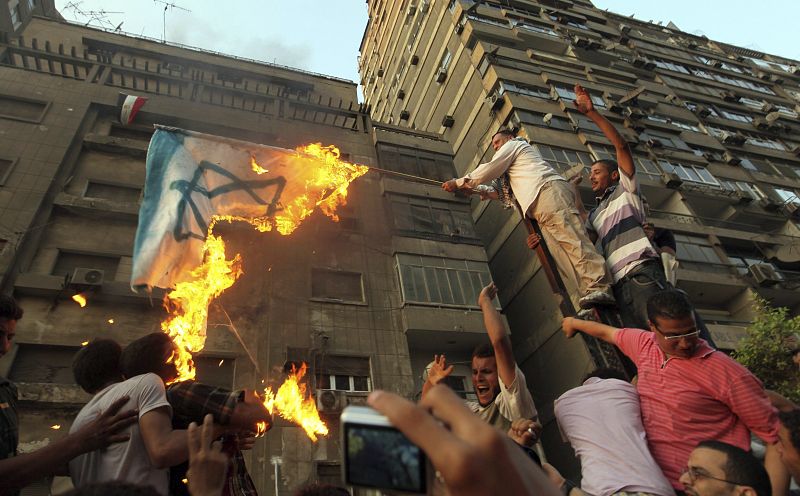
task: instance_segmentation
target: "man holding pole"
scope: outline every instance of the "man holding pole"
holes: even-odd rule
[[[524,214],[538,223],[560,271],[577,284],[580,295],[575,306],[585,310],[600,305],[612,305],[616,302],[611,294],[603,257],[597,252],[585,231],[582,220],[576,208],[573,191],[564,178],[545,161],[537,149],[521,138],[516,138],[510,130],[500,130],[492,137],[492,144],[495,154],[491,161],[479,165],[474,171],[459,179],[452,179],[442,184],[444,190],[451,192],[461,189],[473,190],[483,183],[499,178],[502,186],[497,193],[508,198],[512,192]]]

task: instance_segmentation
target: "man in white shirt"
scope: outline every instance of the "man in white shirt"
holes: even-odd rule
[[[581,386],[569,390],[554,402],[554,412],[563,436],[572,446],[581,463],[582,471],[581,490],[593,496],[608,496],[619,493],[642,493],[661,496],[674,496],[674,490],[649,451],[642,421],[637,388],[628,382],[620,371],[613,369],[599,369],[587,376]]]
[[[613,305],[615,301],[611,293],[604,259],[597,251],[585,231],[583,222],[576,208],[573,190],[562,176],[545,161],[537,149],[521,138],[515,138],[510,130],[501,130],[492,137],[492,145],[496,153],[491,161],[481,164],[473,171],[462,178],[449,180],[441,185],[446,191],[453,192],[459,189],[474,190],[480,185],[501,177],[501,182],[507,182],[523,212],[538,223],[560,271],[577,284],[579,296],[576,307],[586,309],[599,305]],[[505,187],[494,193],[505,195]]]
[[[126,396],[130,398],[126,406],[138,410],[139,422],[130,426],[130,442],[112,445],[106,449],[93,451],[75,458],[69,462],[69,472],[75,486],[80,487],[94,483],[116,480],[151,486],[160,494],[166,495],[168,491],[168,468],[184,461],[189,457],[186,430],[173,430],[171,423],[172,410],[165,393],[165,382],[173,381],[177,376],[176,366],[171,360],[175,345],[165,333],[152,333],[132,342],[121,354],[120,368],[126,380],[109,385],[98,392],[81,410],[72,425],[70,433],[91,421],[117,399]]]
[[[510,428],[512,422],[519,419],[537,419],[537,413],[532,397],[527,387],[525,376],[515,363],[511,343],[499,313],[495,307],[493,302],[498,290],[492,282],[482,290],[478,299],[484,318],[484,322],[491,344],[480,346],[473,352],[472,363],[472,382],[478,402],[468,401],[467,406],[483,420],[505,432]],[[454,367],[446,365],[445,355],[435,357],[422,391],[423,397],[434,386],[451,374]]]

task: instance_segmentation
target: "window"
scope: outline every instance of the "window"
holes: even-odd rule
[[[476,306],[478,296],[482,288],[492,280],[486,263],[464,260],[460,260],[405,254],[397,254],[397,266],[400,277],[404,303],[434,303],[465,306]]]
[[[316,358],[316,370],[317,388],[356,392],[366,392],[372,389],[369,358],[365,357],[322,355]]]
[[[43,102],[9,96],[0,95],[0,117],[4,117],[12,119],[30,122],[40,122],[47,108],[47,104]]]
[[[527,124],[540,127],[546,127],[568,131],[572,131],[573,127],[570,121],[562,117],[550,114],[550,118],[546,121],[544,120],[545,114],[531,112],[523,110],[515,110],[511,120],[516,127],[522,127],[523,124]]]
[[[499,84],[499,89],[498,93],[501,95],[507,91],[519,94],[549,100],[553,99],[550,93],[551,91],[540,88],[507,81],[501,81]],[[488,63],[488,59],[486,59]]]
[[[326,299],[351,302],[364,302],[364,297],[362,279],[361,273],[334,270],[330,269],[318,269],[316,268],[312,270],[312,297]]]
[[[468,19],[479,22],[497,26],[505,28],[509,28],[508,21],[502,20],[497,19],[473,13],[469,13],[466,17]]]
[[[721,116],[727,119],[740,122],[748,123],[752,123],[752,117],[748,115],[722,109],[720,109],[719,112]]]
[[[50,274],[57,276],[72,276],[76,268],[84,268],[102,270],[104,273],[104,280],[114,280],[120,261],[120,256],[110,256],[59,250],[55,265]]]
[[[553,36],[557,37],[559,35],[557,33],[548,27],[540,26],[535,24],[519,21],[515,23],[515,27],[526,30],[550,36]]]
[[[721,188],[728,191],[741,192],[748,196],[754,200],[758,200],[764,197],[763,193],[754,185],[746,182],[719,180]]]
[[[800,205],[800,198],[798,198],[797,193],[791,190],[773,187],[774,192],[784,201],[784,204],[793,204]]]
[[[229,389],[233,388],[233,383],[235,368],[235,358],[231,358],[208,356],[195,356],[193,360],[196,366],[196,370],[197,376],[195,380],[202,383],[217,387]]]
[[[576,99],[576,95],[572,89],[564,86],[554,86],[554,88],[559,97],[560,98],[571,102]],[[592,102],[595,107],[604,108],[606,107],[605,101],[599,96],[591,93],[591,98]]]
[[[700,132],[700,129],[696,125],[682,121],[672,119],[672,118],[656,114],[646,116],[646,119],[653,121],[672,125],[681,129],[684,130],[696,132]]]
[[[381,144],[378,148],[380,166],[389,170],[418,176],[441,181],[446,181],[456,176],[451,157],[444,155],[428,153],[415,149]]]
[[[452,55],[449,50],[446,49],[445,52],[440,60],[438,67],[442,70],[446,71],[449,67],[450,63],[451,63]]]
[[[659,68],[669,70],[686,74],[690,74],[688,69],[682,65],[658,59],[651,59]]]
[[[35,383],[75,384],[72,370],[72,359],[80,347],[30,344],[20,344],[19,349],[11,368],[9,379],[14,382]]]
[[[718,270],[719,266],[723,264],[721,259],[712,246],[708,238],[674,233],[677,245],[677,257],[681,262],[684,267],[696,270],[707,270],[711,271]]]
[[[776,266],[766,261],[763,255],[757,249],[733,248],[726,248],[726,255],[730,262],[736,269],[740,275],[747,275],[749,272],[749,268],[753,265],[766,265],[770,266],[775,270],[776,274],[780,275],[779,271]]]
[[[696,183],[706,184],[714,186],[719,186],[718,180],[707,170],[702,167],[685,164],[679,164],[663,160],[659,160],[658,163],[665,172],[675,174],[683,180]]]
[[[395,229],[411,236],[418,236],[422,234],[440,235],[450,237],[477,238],[468,205],[419,197],[389,194]]]
[[[543,158],[552,166],[557,169],[564,171],[576,165],[581,164],[585,166],[590,166],[594,161],[589,153],[585,152],[566,149],[540,144],[531,144],[538,149]]]
[[[658,139],[663,145],[667,147],[685,151],[692,152],[692,149],[682,140],[676,135],[666,132],[656,131],[649,128],[639,139],[645,138],[645,141],[652,137]]]
[[[9,1],[9,7],[11,23],[14,30],[18,29],[21,25],[21,19],[18,2],[14,0]]]
[[[110,200],[120,202],[137,203],[141,195],[141,189],[135,187],[115,185],[97,181],[90,180],[87,185],[86,189],[83,196],[86,198],[93,198]]]

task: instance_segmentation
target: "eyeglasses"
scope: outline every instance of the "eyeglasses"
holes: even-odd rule
[[[684,338],[688,338],[695,337],[699,335],[700,331],[696,329],[682,334],[676,335],[667,335],[660,329],[659,329],[657,325],[653,324],[655,328],[662,336],[666,341],[676,341]]]
[[[697,479],[708,479],[723,482],[734,485],[742,485],[735,481],[714,477],[704,472],[699,471],[696,467],[686,467],[682,472],[682,474],[686,474],[689,478],[691,483],[694,484]]]

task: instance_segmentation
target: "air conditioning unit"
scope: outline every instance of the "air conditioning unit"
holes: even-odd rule
[[[545,125],[550,126],[551,121],[553,117],[553,115],[552,113],[548,113],[543,116],[542,120]]]
[[[789,68],[789,72],[794,75],[800,75],[800,66],[790,66]]]
[[[504,97],[496,92],[494,92],[488,96],[486,100],[490,104],[492,112],[496,112],[502,109],[502,108],[505,103]]]
[[[666,172],[661,174],[662,181],[668,188],[673,189],[679,189],[684,181],[675,173],[668,173]]]
[[[639,109],[630,107],[626,107],[623,111],[623,115],[632,119],[638,120],[646,117],[645,113]]]
[[[632,28],[628,25],[623,23],[620,23],[618,29],[619,27],[619,31],[623,34],[627,34],[630,33],[631,29]]]
[[[772,126],[771,125],[765,118],[761,117],[755,117],[752,122],[754,126],[758,129],[762,130],[766,130],[770,128]]]
[[[86,268],[75,268],[71,278],[70,283],[74,285],[102,286],[104,279],[104,271],[100,269]]]
[[[430,7],[430,0],[422,0],[420,3],[419,9],[422,14],[423,12],[423,14],[428,12]]]
[[[654,70],[656,67],[655,63],[643,57],[635,57],[632,62],[633,66],[639,68],[650,71]]]
[[[463,32],[464,28],[464,24],[462,23],[460,23],[456,25],[454,29],[455,33],[459,35]]]
[[[732,91],[723,91],[722,96],[723,100],[727,102],[739,102],[741,97],[736,93]]]
[[[711,115],[711,109],[705,106],[701,105],[697,105],[695,108],[695,112],[699,117],[704,118],[705,118]]]
[[[626,117],[623,122],[623,125],[627,128],[631,129],[639,133],[645,130],[645,126],[638,121],[633,119],[629,117]]]
[[[624,111],[624,107],[614,98],[612,94],[608,92],[604,92],[602,98],[606,104],[606,108],[610,111],[615,113],[620,114]]]
[[[442,121],[442,126],[448,128],[452,127],[454,125],[455,121],[452,115],[445,115]]]
[[[413,17],[416,13],[417,8],[416,4],[410,4],[407,9],[406,12],[406,16],[409,17]]]
[[[410,62],[411,65],[417,65],[419,61],[419,57],[416,55],[412,55]]]
[[[317,410],[321,413],[337,413],[342,411],[347,404],[345,393],[344,391],[328,390],[321,389],[316,391],[316,398]]]
[[[777,284],[781,281],[781,277],[774,268],[774,267],[768,264],[753,264],[748,269],[751,276],[752,276],[756,283],[762,286],[773,286]]]
[[[398,90],[397,97],[398,99],[403,100],[406,95],[405,96],[405,91],[401,89],[402,90]]]
[[[591,41],[587,38],[579,35],[573,35],[572,40],[573,44],[580,48],[586,48],[589,46],[590,42]]]
[[[741,159],[731,153],[727,151],[723,153],[723,159],[726,164],[735,166],[740,164],[741,163]]]
[[[660,139],[656,138],[649,138],[646,142],[647,145],[651,148],[661,148],[664,146],[662,141]]]
[[[740,204],[748,204],[752,202],[754,200],[753,196],[749,193],[744,191],[738,190],[735,192],[735,196]]]
[[[745,143],[746,139],[745,137],[737,133],[725,131],[722,131],[720,137],[721,141],[725,144],[737,146],[741,146]]]
[[[380,68],[377,71],[377,76],[379,77],[383,77],[384,73],[384,69]]]
[[[774,112],[777,108],[773,103],[769,102],[764,102],[761,108],[761,112],[767,113]]]
[[[447,76],[447,71],[446,69],[442,67],[437,70],[435,79],[437,83],[441,83],[444,82]]]
[[[409,111],[405,110],[402,110],[399,116],[401,120],[407,120],[410,118],[410,114]]]
[[[775,212],[779,210],[783,207],[784,203],[783,199],[772,197],[768,193],[768,197],[762,198],[759,202],[762,208],[768,211]]]
[[[772,111],[766,115],[764,119],[771,125],[775,123],[782,115],[779,111]]]
[[[784,205],[783,210],[786,215],[791,218],[797,220],[800,215],[800,204],[793,202],[789,202]]]
[[[769,80],[770,79],[770,75],[768,72],[762,71],[758,71],[757,70],[756,75],[759,79],[765,80]]]
[[[673,94],[669,94],[665,96],[665,101],[672,104],[679,104],[679,99],[677,95]]]

